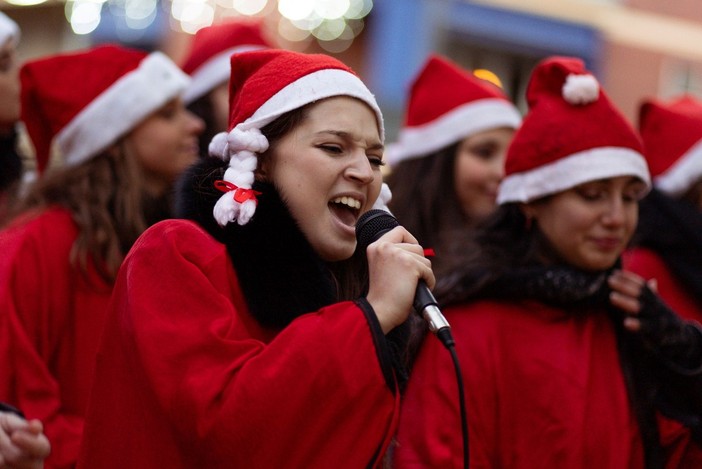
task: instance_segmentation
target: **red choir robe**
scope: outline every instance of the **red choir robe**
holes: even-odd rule
[[[533,469],[552,468],[644,468],[643,445],[636,418],[630,405],[618,355],[615,331],[604,310],[572,315],[534,301],[519,302],[480,301],[447,309],[445,314],[452,327],[464,380],[469,428],[470,469],[488,468]],[[413,369],[403,403],[395,455],[395,468],[463,468],[460,414],[456,378],[449,353],[435,337],[429,336],[425,341]]]
[[[97,361],[96,377],[90,401],[79,468],[229,468],[233,467],[288,468],[377,467],[396,429],[399,412],[399,395],[386,379],[388,363],[382,361],[382,344],[363,310],[362,302],[341,302],[301,316],[280,331],[262,328],[249,312],[226,247],[190,220],[167,220],[152,227],[141,236],[122,265]]]
[[[674,276],[661,257],[651,249],[640,247],[636,247],[625,252],[622,258],[624,268],[641,276],[646,279],[655,279],[658,293],[665,303],[684,318],[697,321],[702,321],[702,310],[692,297]],[[676,421],[659,417],[662,437],[666,439],[671,447],[676,448],[675,453],[671,455],[671,462],[678,460],[682,463],[678,465],[673,465],[669,467],[695,467],[686,465],[684,461],[689,460],[694,454],[698,465],[702,468],[702,451],[695,444],[691,442],[689,433],[681,424]]]
[[[91,269],[86,276],[70,265],[70,255],[78,230],[69,213],[62,208],[52,208],[26,217],[0,232],[0,312],[5,334],[10,335],[3,351],[3,367],[7,367],[7,374],[3,373],[0,388],[0,401],[5,401],[21,409],[27,417],[40,419],[44,424],[45,432],[52,445],[52,451],[44,466],[48,469],[76,467],[84,416],[92,380],[95,357],[112,289]]]

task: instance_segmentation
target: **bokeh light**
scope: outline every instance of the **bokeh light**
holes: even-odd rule
[[[499,77],[493,72],[489,70],[485,69],[476,69],[473,71],[473,75],[481,79],[488,81],[492,83],[500,88],[503,88],[503,85]]]
[[[267,5],[267,0],[232,0],[232,7],[239,13],[243,15],[252,16],[257,14],[261,12]]]
[[[101,12],[103,3],[98,1],[84,0],[76,0],[78,1],[67,2],[65,8],[66,16],[74,33],[78,35],[84,35],[89,34],[97,28],[101,19]]]

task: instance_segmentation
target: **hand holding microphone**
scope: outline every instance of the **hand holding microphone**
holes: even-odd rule
[[[396,219],[385,210],[369,210],[360,217],[356,225],[357,249],[367,249],[370,279],[370,287],[367,300],[376,308],[375,300],[381,310],[385,309],[389,294],[396,307],[405,310],[401,313],[390,313],[395,320],[402,319],[392,326],[398,325],[406,319],[408,311],[412,308],[428,322],[431,331],[437,333],[443,341],[450,340],[450,326],[439,310],[437,303],[428,286],[427,281],[433,286],[434,279],[429,260],[423,256],[423,251],[414,238],[403,228],[393,231],[400,226]],[[396,268],[390,271],[391,278],[381,277],[382,286],[375,282],[374,274],[385,263],[389,263],[391,254],[397,256],[395,262]],[[380,316],[385,312],[375,309],[382,327],[383,321]],[[382,238],[386,243],[374,243]],[[376,297],[376,292],[380,294]]]

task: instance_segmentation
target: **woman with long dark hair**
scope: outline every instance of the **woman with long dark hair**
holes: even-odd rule
[[[348,67],[329,56],[303,54],[272,49],[239,53],[231,57],[230,131],[217,135],[210,146],[212,156],[191,169],[181,183],[180,218],[156,224],[139,239],[120,271],[98,363],[89,407],[81,463],[84,468],[295,467],[379,467],[396,429],[400,391],[406,379],[407,320],[419,278],[434,283],[429,263],[413,236],[398,226],[367,247],[367,269],[362,267],[365,252],[356,252],[355,223],[361,215],[376,204],[383,205],[382,176],[384,128],[380,110],[370,91]]]
[[[687,318],[702,322],[702,102],[689,94],[667,102],[656,100],[646,100],[640,108],[639,127],[653,179],[653,189],[641,203],[638,229],[633,241],[634,247],[625,254],[624,261],[627,268],[648,279],[655,279],[660,296],[677,312]]]
[[[495,211],[497,191],[504,172],[504,160],[508,146],[521,121],[519,112],[498,86],[475,76],[448,59],[438,55],[431,55],[415,79],[410,90],[405,118],[396,142],[388,147],[386,156],[391,165],[388,183],[393,194],[389,207],[400,223],[412,233],[422,245],[434,251],[433,268],[438,273],[447,260],[447,247],[453,237],[462,235]]]
[[[555,57],[541,61],[532,74],[527,93],[530,108],[508,151],[505,176],[498,195],[499,210],[458,250],[455,269],[436,290],[453,333],[465,383],[470,459],[470,467],[555,468],[627,467],[632,468],[693,467],[700,462],[700,449],[688,440],[671,440],[662,418],[675,418],[689,426],[686,434],[699,436],[702,407],[702,334],[698,324],[684,321],[668,308],[640,276],[620,269],[620,257],[636,229],[638,202],[651,185],[640,139],[578,59]],[[397,467],[459,467],[463,464],[459,406],[456,379],[445,350],[434,340],[426,340],[417,358],[403,404],[395,462]]]
[[[179,98],[189,78],[166,56],[157,52],[151,54],[115,46],[100,47],[42,58],[24,64],[20,71],[23,120],[36,151],[40,175],[19,204],[18,214],[0,234],[0,306],[1,324],[21,324],[10,330],[10,347],[0,387],[0,399],[20,409],[28,418],[41,419],[53,450],[46,464],[51,467],[72,467],[76,464],[97,349],[114,281],[123,259],[139,235],[150,225],[171,215],[171,190],[179,173],[197,159],[197,136],[202,130],[202,122],[186,110]],[[59,164],[48,165],[52,146],[58,150]]]

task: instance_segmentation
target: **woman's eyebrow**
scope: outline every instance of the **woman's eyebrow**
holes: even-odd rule
[[[344,131],[329,129],[316,131],[314,135],[329,134],[334,135],[347,140],[354,141],[363,140],[351,133]],[[385,146],[379,142],[372,145],[367,149],[374,150],[384,150]]]

